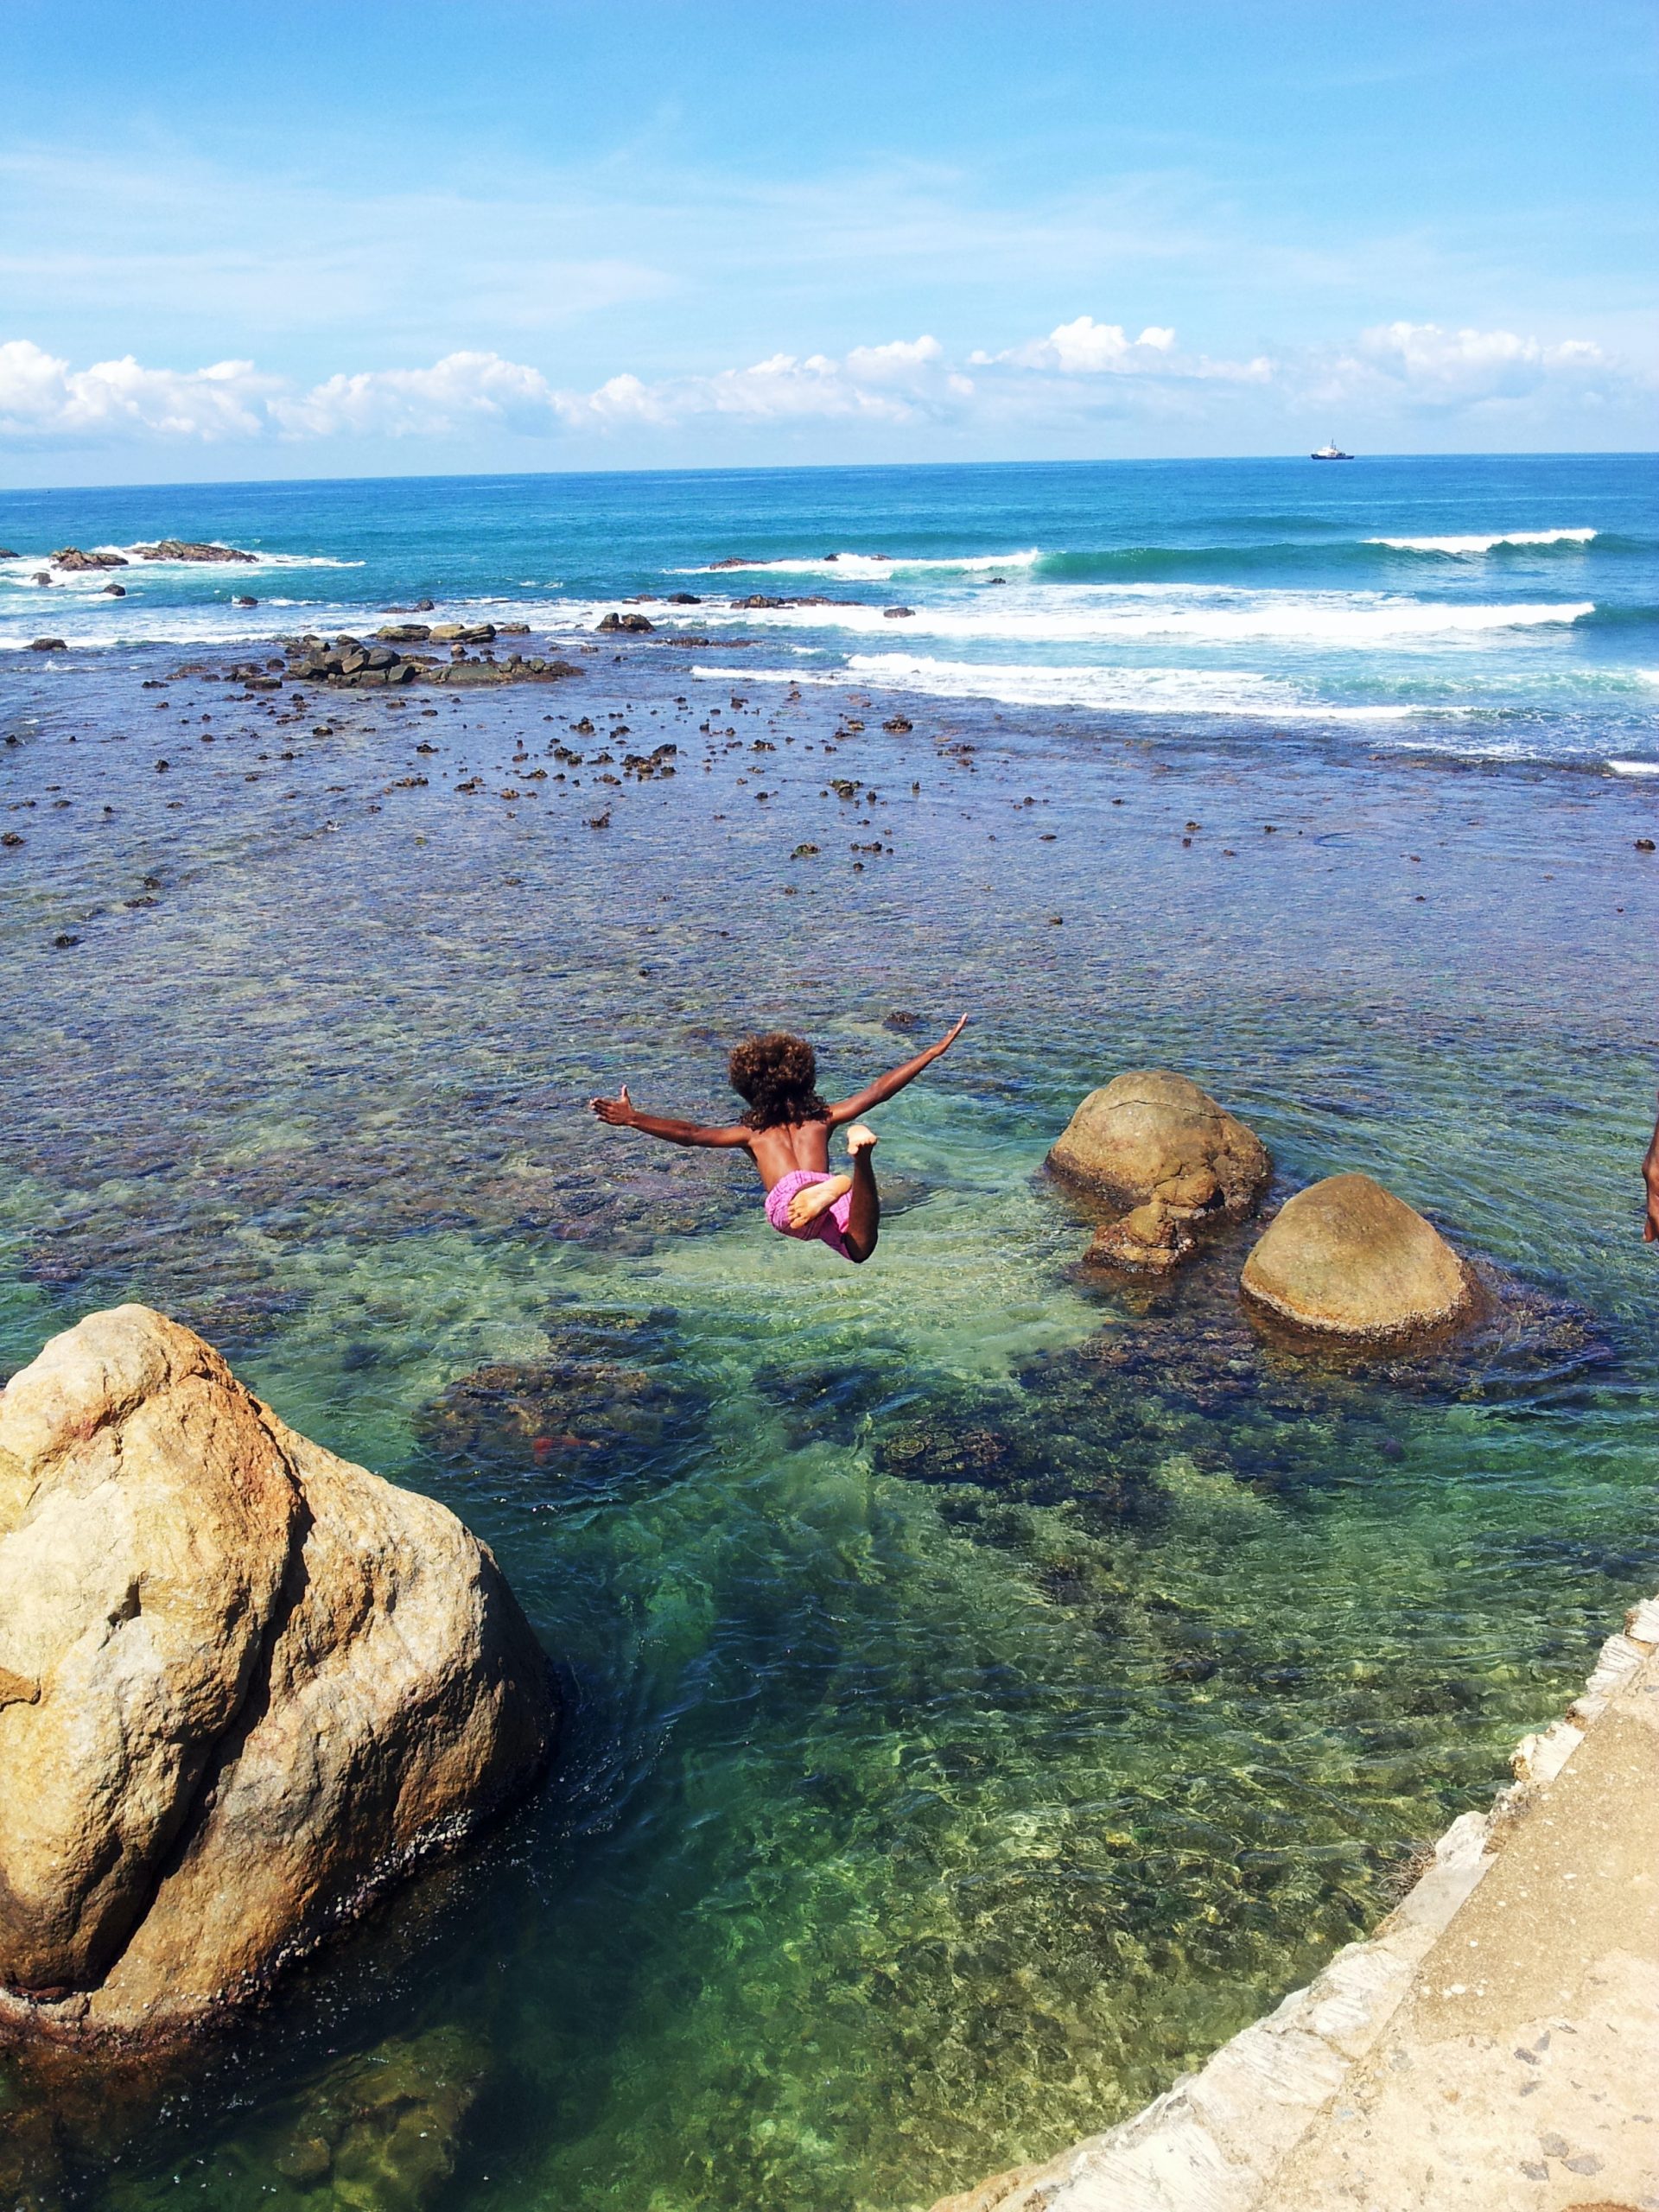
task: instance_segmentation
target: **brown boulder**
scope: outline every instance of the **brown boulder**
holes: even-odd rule
[[[1196,1241],[1190,1229],[1160,1199],[1153,1199],[1098,1230],[1084,1257],[1088,1263],[1110,1266],[1137,1274],[1160,1274],[1173,1270],[1195,1248]]]
[[[93,1316],[57,1338],[0,1394],[0,2025],[60,2037],[140,2041],[176,2035],[252,1994],[426,1852],[454,1842],[532,1777],[545,1758],[555,1724],[545,1660],[488,1552],[443,1508],[337,1459],[286,1427],[196,1335],[146,1307],[130,1305]]]
[[[1241,1219],[1254,1210],[1268,1184],[1271,1160],[1261,1140],[1188,1078],[1166,1071],[1137,1071],[1120,1076],[1084,1099],[1046,1158],[1055,1173],[1128,1208],[1159,1200],[1174,1222]]]
[[[1463,1262],[1427,1221],[1367,1175],[1351,1173],[1327,1179],[1292,1197],[1266,1230],[1245,1262],[1240,1282],[1246,1296],[1286,1320],[1324,1333],[1353,1338],[1393,1338],[1446,1325],[1468,1309],[1473,1297],[1471,1279]]]

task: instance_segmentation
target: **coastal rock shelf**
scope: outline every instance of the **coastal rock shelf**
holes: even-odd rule
[[[1652,1898],[1651,1837],[1659,1810],[1659,1597],[1631,1609],[1565,1720],[1522,1742],[1510,1760],[1516,1780],[1486,1814],[1465,1813],[1440,1836],[1427,1870],[1371,1939],[1344,1948],[1316,1980],[1224,2045],[1207,2063],[1129,2120],[1041,2164],[1020,2167],[935,2205],[932,2212],[1335,2212],[1362,2202],[1371,2212],[1423,2212],[1432,2205],[1624,2212],[1659,2195],[1659,2151],[1647,2113],[1659,2072],[1659,1910]]]
[[[145,2044],[179,2037],[251,1996],[426,1853],[456,1842],[531,1781],[548,1757],[556,1720],[545,1659],[490,1554],[447,1510],[337,1459],[287,1427],[197,1335],[149,1308],[130,1305],[94,1315],[56,1338],[0,1393],[0,2032],[62,2041]]]

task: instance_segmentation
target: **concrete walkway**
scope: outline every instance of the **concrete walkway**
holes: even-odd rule
[[[1020,2168],[935,2208],[935,2212],[1659,2212],[1659,1599],[1634,1610],[1566,1719],[1517,1748],[1515,1783],[1488,1815],[1465,1815],[1440,1841],[1434,1865],[1370,1942],[1346,1948],[1316,1981],[1221,2049],[1209,2064],[1133,2119],[1038,2167]]]

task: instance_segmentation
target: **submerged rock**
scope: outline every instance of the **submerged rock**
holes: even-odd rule
[[[1195,1249],[1196,1239],[1184,1221],[1174,1215],[1165,1201],[1154,1198],[1116,1221],[1100,1227],[1084,1256],[1090,1264],[1109,1265],[1143,1274],[1158,1274],[1172,1270]]]
[[[1126,1072],[1087,1096],[1047,1155],[1048,1168],[1065,1179],[1133,1208],[1157,1200],[1172,1223],[1239,1220],[1255,1210],[1272,1172],[1269,1154],[1255,1135],[1190,1079],[1168,1071]]]
[[[556,1495],[609,1487],[620,1474],[672,1464],[696,1434],[703,1404],[680,1370],[673,1311],[656,1308],[645,1313],[569,1312],[549,1316],[547,1356],[543,1361],[489,1365],[453,1381],[417,1420],[417,1433],[423,1446],[458,1472],[517,1484],[526,1478]]]
[[[195,1334],[145,1306],[128,1306],[94,1315],[53,1341],[0,1395],[0,2026],[62,2040],[149,2043],[181,2035],[249,1997],[428,1851],[455,1842],[536,1775],[549,1751],[556,1721],[545,1659],[490,1554],[447,1510],[344,1462],[285,1427]]]
[[[1249,1300],[1301,1327],[1348,1338],[1388,1338],[1444,1325],[1468,1311],[1472,1302],[1472,1282],[1464,1262],[1426,1219],[1367,1175],[1353,1173],[1326,1179],[1290,1198],[1244,1262],[1240,1284]]]

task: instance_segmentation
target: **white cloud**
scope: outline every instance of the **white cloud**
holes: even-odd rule
[[[1421,396],[1440,400],[1479,400],[1529,393],[1552,377],[1598,375],[1614,366],[1609,357],[1594,342],[1571,340],[1551,346],[1505,330],[1446,329],[1435,324],[1401,321],[1364,331],[1357,351],[1361,362]]]
[[[250,361],[224,361],[192,372],[146,369],[130,355],[78,371],[27,340],[0,343],[0,435],[89,442],[131,435],[211,441],[257,437],[264,427],[265,402],[280,388],[276,380],[259,376]]]
[[[1058,326],[1044,338],[1031,340],[995,353],[976,352],[969,358],[976,366],[1003,365],[1074,378],[1109,375],[1262,382],[1271,375],[1273,364],[1264,356],[1243,363],[1179,353],[1175,347],[1176,333],[1172,327],[1149,325],[1132,340],[1122,325],[1100,322],[1086,314]]]
[[[556,396],[541,372],[491,353],[454,352],[427,369],[381,371],[334,376],[299,397],[278,397],[270,404],[270,417],[280,431],[297,436],[376,435],[394,436],[447,435],[480,426],[545,429],[556,405]]]
[[[842,357],[779,352],[744,366],[653,380],[621,372],[588,391],[556,386],[542,370],[489,351],[456,350],[428,366],[337,373],[304,390],[235,360],[189,371],[146,368],[130,356],[79,370],[25,339],[0,344],[0,439],[50,447],[146,441],[186,442],[448,439],[662,431],[702,420],[775,427],[814,423],[893,427],[928,423],[1002,432],[1009,424],[1088,424],[1128,413],[1195,421],[1214,416],[1216,388],[1254,389],[1284,412],[1337,407],[1349,416],[1431,416],[1514,403],[1546,390],[1591,404],[1635,395],[1650,383],[1587,339],[1546,341],[1513,333],[1400,321],[1366,330],[1347,346],[1232,360],[1180,352],[1173,327],[1149,324],[1136,335],[1085,314],[1001,352],[973,351],[959,366],[931,334],[849,348]]]

